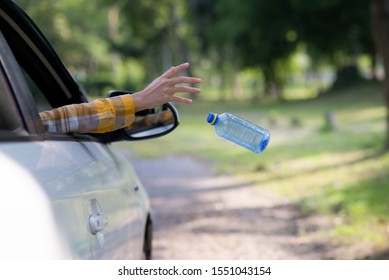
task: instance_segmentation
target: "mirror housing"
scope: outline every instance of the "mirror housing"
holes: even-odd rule
[[[156,108],[151,109],[149,113],[139,116],[135,113],[135,121],[131,126],[121,129],[124,135],[125,140],[129,140],[133,141],[138,140],[142,140],[160,137],[169,133],[175,129],[179,124],[179,120],[178,113],[175,107],[171,103],[167,103],[163,105]]]
[[[129,141],[135,141],[155,138],[163,136],[173,131],[179,124],[179,117],[177,109],[170,103],[165,103],[164,105],[151,109],[143,110],[135,113],[135,121],[130,126],[114,131],[102,134],[100,138],[102,138],[103,142],[113,142],[126,140]],[[109,91],[109,97],[112,97],[122,95],[135,93],[130,91],[117,90]]]

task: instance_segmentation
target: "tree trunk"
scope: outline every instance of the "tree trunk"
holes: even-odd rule
[[[282,99],[281,94],[281,88],[279,83],[278,83],[275,71],[273,68],[274,67],[269,66],[264,69],[265,87],[265,96],[272,96],[272,95],[276,96],[279,101],[283,100]]]
[[[178,36],[177,41],[178,39],[178,43],[179,63],[187,62],[191,62],[189,58],[189,54],[188,47],[184,39],[180,36]],[[193,65],[193,63],[192,62],[190,69],[189,67],[186,71],[186,75],[191,76],[193,76],[193,72],[192,71],[194,67],[198,67],[198,65]],[[198,99],[199,95],[195,93],[190,93],[190,98],[194,100]],[[194,84],[190,85],[193,86],[197,86]]]
[[[385,149],[389,151],[389,0],[371,0],[370,4],[372,19],[372,29],[373,35],[378,51],[380,52],[383,59],[385,73],[384,86],[384,95],[387,109],[386,120],[386,134]]]
[[[377,59],[376,52],[374,51],[370,53],[371,61],[371,79],[374,81],[378,81],[378,77],[377,64]]]

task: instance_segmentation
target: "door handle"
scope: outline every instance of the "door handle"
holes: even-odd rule
[[[90,230],[93,235],[95,235],[103,230],[106,225],[108,224],[108,220],[106,215],[103,213],[98,213],[96,214],[92,214],[89,218],[89,224]]]
[[[88,221],[89,227],[91,234],[95,235],[97,239],[99,245],[102,249],[104,246],[105,240],[103,232],[103,230],[106,226],[108,224],[108,220],[107,216],[103,213],[99,203],[98,202],[95,198],[94,198],[90,200],[91,206],[91,214],[89,217]]]

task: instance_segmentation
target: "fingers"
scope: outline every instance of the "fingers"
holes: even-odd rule
[[[201,91],[201,89],[192,87],[182,86],[174,86],[176,87],[172,87],[167,94],[170,95],[170,101],[184,103],[190,104],[193,101],[190,99],[179,96],[176,96],[175,94],[180,92],[193,93],[200,93]]]
[[[192,87],[184,86],[177,86],[172,88],[175,93],[179,92],[196,93],[200,93],[201,91],[201,89]]]
[[[171,101],[174,102],[184,103],[188,104],[192,103],[192,100],[187,98],[185,98],[178,96],[174,96],[173,94],[172,99]]]
[[[177,74],[189,68],[190,64],[188,63],[184,63],[182,64],[177,66],[173,66],[162,75],[161,77],[167,78],[171,78],[175,76]]]
[[[174,95],[179,92],[194,93],[201,93],[201,89],[189,86],[179,86],[179,84],[198,84],[203,81],[199,78],[192,77],[186,76],[182,76],[174,77],[179,73],[189,68],[190,64],[188,63],[184,63],[177,66],[173,66],[162,75],[158,78],[152,83],[156,87],[160,87],[160,88],[165,96],[164,98],[164,102],[168,101],[184,103],[192,103],[192,100],[190,99]]]
[[[183,83],[192,84],[198,84],[202,82],[203,81],[199,78],[192,77],[180,76],[181,77],[172,78],[168,80],[168,83],[172,85],[175,85]]]

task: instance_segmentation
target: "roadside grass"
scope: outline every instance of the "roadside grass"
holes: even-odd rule
[[[365,243],[370,248],[388,247],[389,241],[389,165],[389,154],[383,153],[386,111],[383,100],[381,85],[368,83],[357,87],[309,100],[278,103],[229,102],[221,103],[196,101],[191,105],[178,105],[181,121],[180,126],[172,133],[159,139],[119,144],[131,149],[135,157],[161,157],[173,154],[193,156],[213,162],[215,167],[215,172],[235,174],[253,181],[260,187],[282,196],[287,197],[298,203],[305,214],[324,214],[330,216],[335,228],[326,234],[341,244],[349,245]],[[271,133],[271,140],[265,152],[258,155],[218,137],[211,126],[205,122],[209,112],[221,113],[227,111],[234,113],[252,122],[268,128]],[[328,111],[333,112],[337,126],[335,130],[326,129],[324,117]]]

